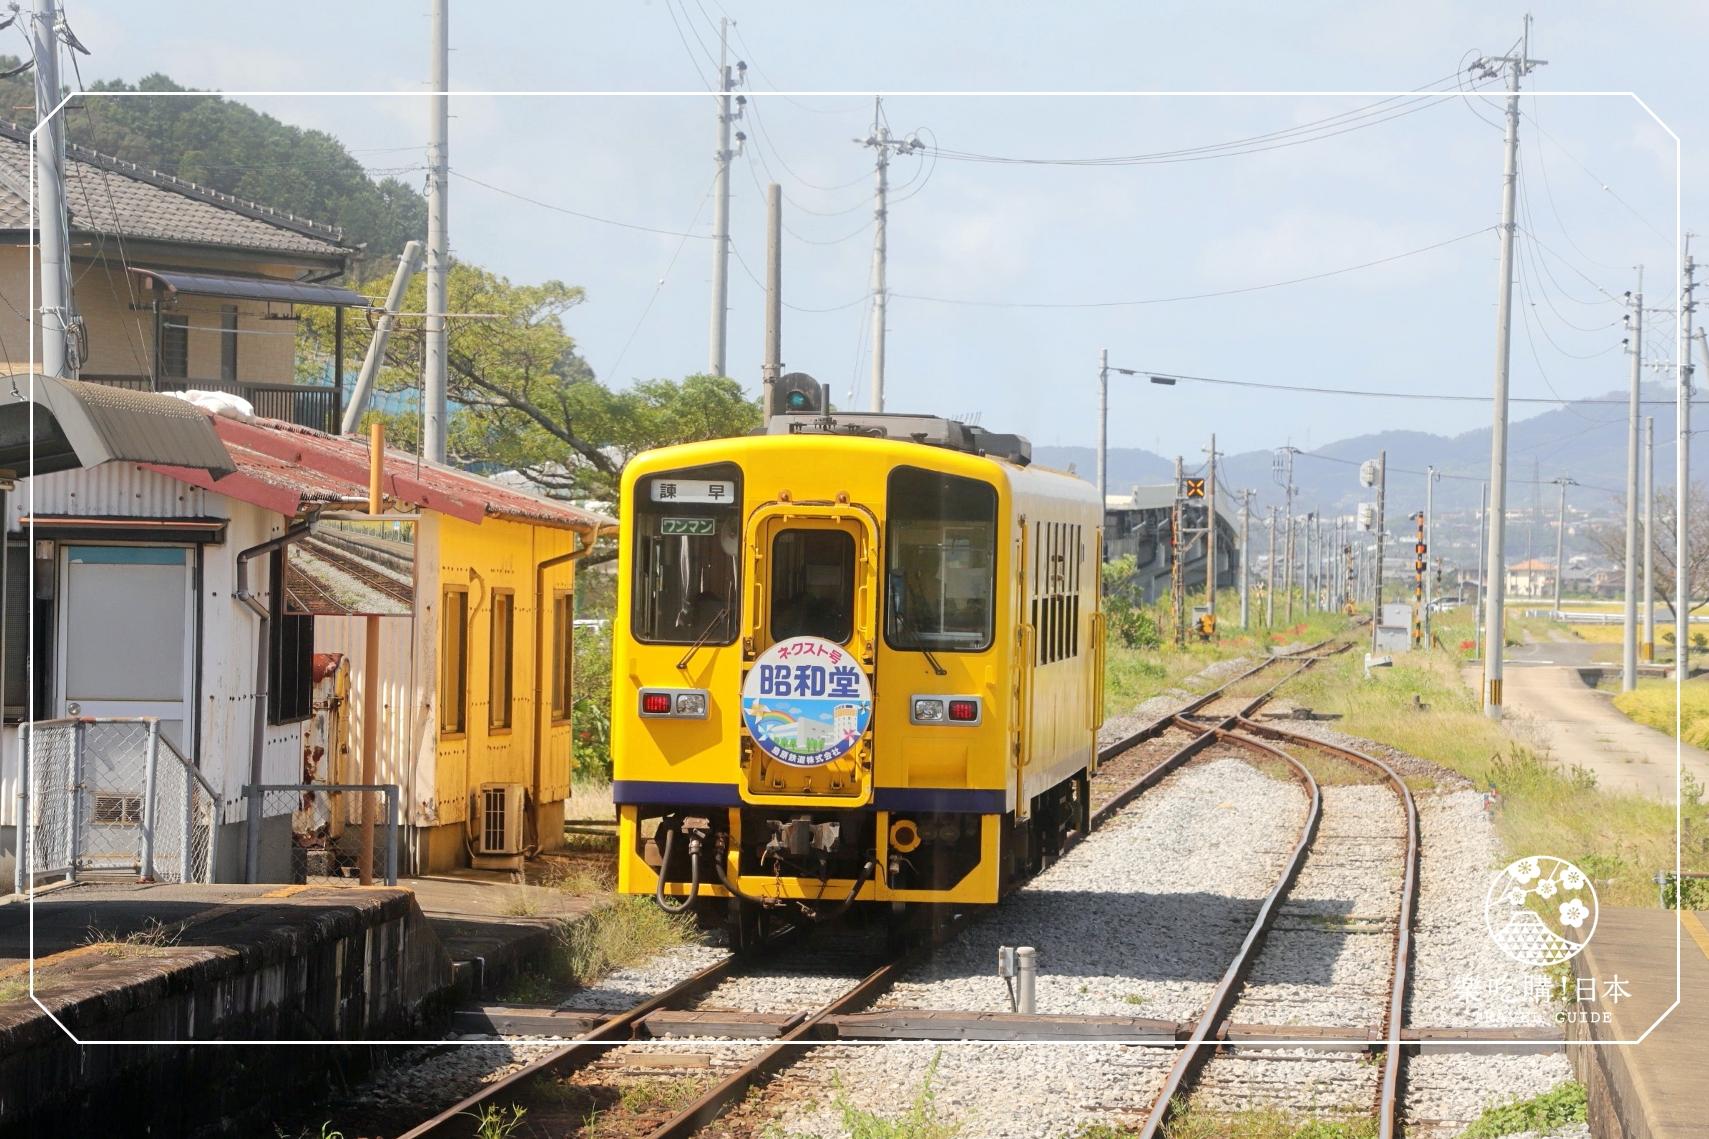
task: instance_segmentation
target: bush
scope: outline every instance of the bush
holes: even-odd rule
[[[1489,1139],[1522,1132],[1548,1132],[1570,1123],[1585,1122],[1587,1118],[1587,1099],[1584,1085],[1569,1080],[1532,1099],[1512,1102],[1488,1109],[1462,1133],[1460,1139]]]
[[[611,652],[611,627],[609,623],[600,628],[579,628],[574,631],[575,651],[572,706],[573,768],[575,779],[608,782],[613,775],[610,751]]]

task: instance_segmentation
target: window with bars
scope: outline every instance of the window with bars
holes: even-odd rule
[[[285,559],[283,551],[274,551],[272,563],[272,581],[276,584],[272,592],[269,631],[270,674],[267,694],[269,723],[276,724],[299,722],[312,714],[313,662],[313,616],[284,612],[284,588]]]
[[[1083,528],[1080,524],[1039,520],[1034,524],[1031,611],[1036,643],[1035,657],[1037,665],[1045,665],[1078,656],[1080,649],[1080,594],[1085,555]]]
[[[161,317],[159,355],[162,378],[177,379],[188,379],[189,320],[185,315],[166,315]]]
[[[221,369],[220,378],[227,382],[235,382],[238,377],[238,308],[234,305],[221,306]]]
[[[468,595],[466,587],[444,589],[441,608],[442,636],[440,659],[440,729],[443,734],[460,735],[467,731],[468,677]]]
[[[573,707],[574,639],[574,596],[568,589],[554,592],[553,605],[553,652],[551,682],[551,714],[554,722],[566,721],[571,717]]]
[[[509,590],[493,590],[491,604],[490,668],[489,683],[489,727],[496,730],[506,730],[512,727],[513,708],[515,595]]]

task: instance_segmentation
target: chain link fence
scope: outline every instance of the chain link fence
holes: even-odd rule
[[[21,753],[26,770],[22,774],[16,889],[23,891],[42,878],[63,877],[72,881],[86,873],[132,873],[144,881],[211,882],[222,815],[218,796],[192,763],[162,733],[159,719],[78,717],[33,722],[23,725]]]
[[[364,844],[363,802],[371,803],[373,827],[373,869],[375,878],[396,886],[398,863],[399,786],[395,784],[310,784],[246,785],[247,837],[246,877],[250,883],[281,882],[300,884],[358,877]]]

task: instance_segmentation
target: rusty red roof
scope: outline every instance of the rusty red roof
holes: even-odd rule
[[[215,429],[237,468],[234,473],[215,480],[205,470],[149,464],[149,468],[180,481],[293,518],[309,507],[333,504],[357,505],[368,500],[369,450],[366,439],[354,436],[335,436],[277,420],[257,418],[249,422],[211,413]],[[477,523],[490,516],[596,533],[614,530],[617,523],[606,515],[508,487],[472,473],[427,462],[414,455],[388,447],[382,481],[383,494],[392,501]]]

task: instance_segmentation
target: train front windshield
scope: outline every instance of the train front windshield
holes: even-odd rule
[[[739,619],[742,515],[740,471],[732,464],[719,465],[645,477],[637,483],[634,508],[634,567],[632,619],[634,637],[646,643],[727,644],[734,642]]]
[[[997,498],[995,487],[978,480],[905,467],[891,473],[888,491],[887,619],[886,638],[893,647],[906,650],[945,651],[983,651],[992,642]]]

